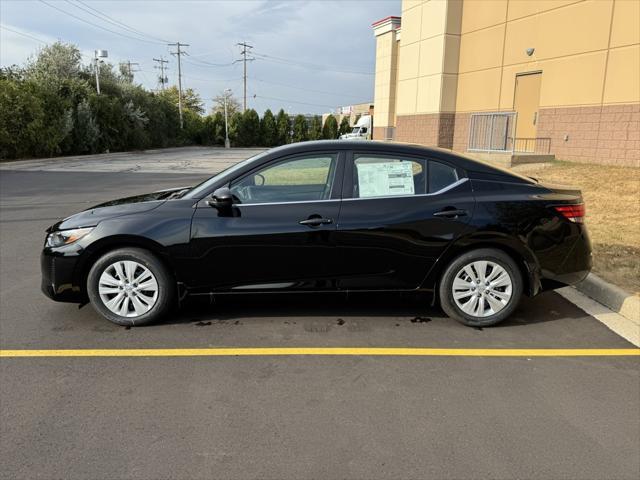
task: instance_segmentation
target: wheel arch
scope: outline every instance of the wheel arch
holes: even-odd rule
[[[539,267],[534,255],[516,241],[507,237],[498,237],[490,239],[465,239],[453,244],[440,256],[423,281],[422,288],[434,291],[434,300],[437,296],[438,286],[445,269],[455,258],[472,250],[487,248],[499,250],[510,256],[514,260],[520,271],[523,281],[523,293],[529,296],[534,296],[541,291],[541,285]]]
[[[117,249],[126,248],[140,248],[148,251],[154,255],[165,267],[173,279],[177,281],[174,267],[171,261],[170,256],[166,248],[160,244],[147,238],[134,235],[115,235],[100,239],[87,248],[84,253],[74,272],[74,283],[80,287],[84,295],[87,296],[86,287],[86,282],[91,268],[100,257],[109,252]]]

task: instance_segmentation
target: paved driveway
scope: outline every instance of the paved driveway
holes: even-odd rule
[[[202,174],[207,176],[218,172],[239,161],[264,151],[264,148],[241,148],[227,149],[215,147],[184,147],[134,152],[128,152],[43,159],[27,160],[0,163],[0,171],[36,171],[59,172],[110,172],[167,173],[189,173]]]
[[[369,478],[638,478],[640,467],[640,357],[615,356],[551,357],[514,356],[494,358],[453,354],[434,357],[380,356],[240,356],[105,358],[1,358],[0,363],[0,478],[145,478]],[[147,173],[157,167],[133,156],[143,166],[136,172],[84,172],[72,166],[66,172],[1,170],[0,181],[0,349],[108,349],[242,347],[326,347],[531,348],[604,349],[633,347],[555,292],[522,303],[512,319],[501,326],[482,330],[463,327],[425,305],[425,298],[406,296],[331,298],[319,303],[312,298],[235,298],[215,305],[193,303],[161,325],[130,329],[118,327],[99,318],[92,308],[50,302],[39,291],[38,252],[44,239],[44,228],[60,217],[110,198],[200,181],[203,174]]]

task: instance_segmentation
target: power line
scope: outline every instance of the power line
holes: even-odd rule
[[[363,97],[352,95],[326,91],[311,89],[309,89],[302,87],[286,84],[278,82],[268,81],[260,79],[254,77],[250,77],[250,79],[263,83],[275,85],[295,89],[312,93],[323,94],[327,95],[348,97],[357,98],[361,99]]]
[[[177,56],[178,62],[178,79],[179,101],[179,108],[180,128],[183,128],[183,123],[182,100],[182,82],[181,59],[181,55],[189,55],[180,48],[182,47],[186,47],[190,45],[178,42],[167,44],[170,46],[176,46],[176,52],[169,52],[173,55]]]
[[[8,31],[22,36],[33,40],[37,42],[45,45],[49,45],[52,41],[42,39],[26,33],[10,28],[4,25],[0,25],[0,29]],[[80,56],[93,60],[92,56],[80,52]]]
[[[336,107],[333,105],[320,104],[305,102],[296,101],[278,98],[265,96],[254,94],[253,97],[256,98],[278,101],[286,103],[291,103],[311,106],[324,107],[330,108],[332,109]]]
[[[221,64],[209,62],[203,60],[197,59],[193,59],[192,57],[192,60],[187,62],[193,65],[203,67],[226,67],[234,65],[237,62],[233,62]]]
[[[374,72],[369,72],[350,70],[344,70],[339,67],[328,66],[305,62],[302,62],[260,53],[254,53],[255,56],[262,60],[304,68],[318,70],[318,69],[338,73],[342,73],[364,75],[374,75]]]
[[[78,5],[73,5],[84,10],[92,15],[107,21],[112,24],[119,27],[141,36],[151,38],[157,40],[162,43],[170,42],[168,40],[153,36],[135,28],[128,25],[110,16],[91,6],[87,3],[81,0],[74,0],[78,3],[83,5],[97,14],[97,15],[86,10]],[[70,0],[66,1],[70,4]]]
[[[247,61],[252,61],[256,58],[247,58],[247,56],[250,52],[253,47],[245,42],[237,43],[238,46],[242,47],[241,54],[243,57],[241,61],[243,62],[243,92],[244,90],[243,99],[243,112],[246,111],[247,105]]]
[[[29,34],[12,29],[3,25],[0,25],[0,29],[6,30],[33,40],[39,43],[46,44],[50,43],[51,42],[47,41],[38,38]]]
[[[229,78],[205,78],[194,76],[190,74],[187,76],[183,74],[183,78],[188,78],[189,80],[193,80],[202,82],[215,83],[223,83],[240,82],[243,80],[241,77]]]
[[[92,22],[76,15],[51,4],[44,0],[38,0],[42,3],[58,11],[74,18],[78,20],[111,33],[127,38],[143,42],[157,44],[162,44],[162,42],[153,41],[131,36],[120,32],[115,31],[105,27]]]

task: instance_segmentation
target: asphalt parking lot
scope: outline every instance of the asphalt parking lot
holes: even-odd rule
[[[0,478],[183,479],[218,478],[408,478],[636,479],[640,474],[640,356],[537,357],[524,355],[501,357],[451,355],[434,356],[302,355],[21,358],[0,358]],[[0,174],[0,349],[176,349],[226,347],[393,347],[459,349],[626,349],[634,346],[557,294],[551,292],[532,300],[525,299],[511,320],[495,328],[469,329],[448,319],[423,298],[410,296],[332,297],[321,303],[298,297],[232,299],[213,305],[195,302],[160,325],[129,329],[103,321],[91,308],[51,302],[39,292],[39,253],[46,228],[59,218],[107,199],[193,183],[206,177],[205,173],[185,174],[178,168],[157,168],[146,159],[133,159],[141,168],[113,168],[97,172],[72,160],[67,170],[4,165]]]

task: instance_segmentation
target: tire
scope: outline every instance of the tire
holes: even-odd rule
[[[168,313],[174,303],[176,291],[176,283],[163,264],[152,254],[146,250],[137,248],[123,248],[108,252],[98,259],[91,268],[87,280],[87,293],[93,308],[106,319],[116,324],[124,326],[140,326],[155,322]]]
[[[494,325],[506,319],[518,305],[523,289],[523,279],[517,264],[509,255],[497,249],[484,248],[467,252],[452,260],[443,273],[439,287],[439,295],[441,307],[448,316],[467,326],[478,327],[484,327]]]

